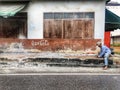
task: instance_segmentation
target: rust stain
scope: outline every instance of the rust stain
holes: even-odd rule
[[[100,41],[100,39],[0,39],[0,48],[4,48],[3,49],[8,47],[13,43],[22,43],[23,47],[23,48],[28,49],[37,49],[43,51],[55,51],[66,50],[77,51],[84,50],[82,51],[89,50],[95,50],[96,42]]]

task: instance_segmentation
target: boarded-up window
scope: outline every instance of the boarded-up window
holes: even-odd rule
[[[19,13],[14,16],[6,18],[0,17],[0,38],[26,38],[27,36],[27,13]]]
[[[84,39],[90,39],[94,37],[94,13],[92,12],[82,12],[80,13],[44,13],[44,38],[57,38],[70,39],[74,38],[73,39],[77,38],[76,39],[78,38],[79,40],[79,38]]]

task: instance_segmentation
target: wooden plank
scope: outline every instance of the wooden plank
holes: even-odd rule
[[[74,40],[75,38],[78,39],[82,39],[83,37],[83,33],[85,25],[84,27],[84,21],[82,20],[73,20],[73,33],[72,31]]]
[[[72,21],[70,20],[64,20],[64,38],[66,39],[68,39],[72,38]]]
[[[44,20],[45,24],[44,25],[44,37],[47,38],[52,38],[52,33],[54,32],[52,32],[54,28],[54,26],[53,28],[54,24],[53,20]]]
[[[0,37],[4,36],[3,35],[2,28],[2,18],[0,18]]]
[[[65,20],[57,20],[48,19],[44,20],[44,37],[47,38],[57,38],[72,39],[90,39],[94,37],[94,25],[93,20],[75,20],[77,19],[73,20],[75,19]]]
[[[84,39],[92,39],[94,36],[94,25],[93,20],[85,20],[85,24],[84,35]]]
[[[54,20],[46,19],[48,20],[44,20],[44,37],[47,38],[62,38],[62,20]]]
[[[54,20],[54,28],[53,26],[54,30],[54,34],[53,38],[62,38],[62,20]]]
[[[64,39],[64,20],[62,18],[62,39]]]
[[[64,34],[65,38],[73,39],[77,38],[75,39],[90,39],[94,37],[94,27],[93,29],[94,23],[93,25],[93,20],[86,20],[88,21],[84,20],[64,20],[65,24],[64,22],[64,32],[65,30]]]

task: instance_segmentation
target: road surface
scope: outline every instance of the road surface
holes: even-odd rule
[[[0,75],[0,90],[120,90],[120,76],[118,75],[114,75],[96,74],[83,74],[77,73],[72,75],[71,73],[65,74],[49,74],[45,73],[45,74],[33,74],[28,75],[26,74],[10,75],[4,74]]]

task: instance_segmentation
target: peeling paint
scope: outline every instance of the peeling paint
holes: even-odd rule
[[[32,46],[48,46],[49,44],[50,43],[46,40],[42,40],[38,41],[33,41],[31,42]]]
[[[43,19],[43,13],[48,12],[94,12],[95,14],[95,21],[94,34],[94,38],[97,39],[102,39],[103,42],[104,36],[104,19],[105,15],[104,11],[105,7],[105,1],[77,1],[73,2],[75,1],[45,1],[47,2],[41,1],[32,1],[26,11],[28,11],[28,38],[31,39],[43,39],[43,35],[44,27],[43,29],[44,24]],[[31,27],[31,24],[32,22],[36,31],[34,33]],[[101,17],[98,16],[101,15]]]

